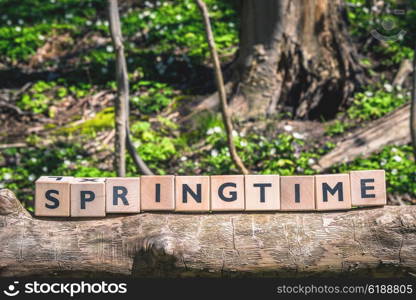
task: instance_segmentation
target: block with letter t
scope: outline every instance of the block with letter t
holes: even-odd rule
[[[70,216],[70,183],[73,177],[57,176],[41,176],[36,182],[35,207],[35,216],[57,216],[66,217]]]
[[[105,178],[74,178],[71,183],[71,217],[103,217],[106,215],[105,204]]]
[[[386,205],[386,194],[385,171],[383,170],[365,170],[361,171],[350,171],[351,190],[352,206],[381,206]]]
[[[329,210],[342,210],[351,209],[350,179],[348,174],[331,174],[329,175],[316,175],[315,180],[316,188],[315,186],[316,196],[316,208],[318,211]]]
[[[106,213],[136,213],[140,212],[140,178],[128,178],[117,177],[113,178],[106,178]]]

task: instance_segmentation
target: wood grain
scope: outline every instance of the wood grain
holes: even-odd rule
[[[175,277],[215,276],[220,277],[251,276],[296,277],[307,276],[378,277],[383,276],[398,277],[416,275],[416,206],[386,206],[382,208],[360,209],[344,212],[286,213],[282,212],[264,213],[172,214],[148,213],[100,219],[38,219],[31,216],[22,207],[10,190],[0,190],[0,199],[0,277],[38,275],[60,277],[104,276]]]

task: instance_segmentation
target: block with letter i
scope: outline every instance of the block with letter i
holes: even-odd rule
[[[175,182],[176,204],[175,211],[182,212],[208,212],[210,209],[210,176],[175,176]]]
[[[156,176],[147,176],[141,176],[141,210],[146,211],[173,211],[175,208],[175,196],[174,192],[175,188],[175,176],[171,175]]]
[[[353,206],[381,206],[386,205],[386,193],[385,170],[369,170],[367,171],[350,171],[351,193],[351,200]]]
[[[106,178],[106,213],[136,213],[140,212],[140,178],[125,178],[120,177],[116,178]]]
[[[315,210],[315,180],[314,176],[280,176],[280,192],[281,210],[286,211],[308,211]]]
[[[35,216],[57,216],[66,217],[70,216],[70,183],[73,177],[57,176],[41,176],[36,182],[35,205]]]
[[[328,175],[315,175],[316,193],[316,209],[320,211],[329,210],[342,210],[351,209],[350,179],[348,174],[332,174]]]
[[[74,178],[71,183],[71,217],[103,217],[106,215],[105,204],[105,178]]]
[[[245,175],[245,211],[267,211],[280,210],[280,175]]]

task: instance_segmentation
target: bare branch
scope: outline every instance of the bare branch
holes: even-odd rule
[[[124,49],[122,39],[121,27],[118,9],[118,4],[117,0],[108,0],[108,4],[111,36],[116,54],[116,70],[117,92],[117,96],[115,99],[116,129],[115,142],[115,150],[116,158],[115,162],[118,176],[125,176],[126,170],[125,154],[126,146],[137,167],[142,174],[149,175],[153,174],[138,154],[130,138],[129,123],[128,117],[129,115],[129,88],[127,67],[124,53]]]
[[[411,138],[412,142],[415,161],[416,161],[416,44],[415,47],[414,51],[413,72],[413,85],[412,94],[411,105],[410,120],[410,124]]]
[[[227,139],[227,143],[231,158],[239,170],[244,174],[248,174],[249,172],[247,168],[244,165],[236,150],[235,144],[234,144],[232,132],[233,132],[233,127],[230,115],[228,109],[226,93],[220,64],[210,23],[208,10],[204,1],[200,0],[196,0],[198,6],[201,12],[205,26],[207,42],[208,42],[210,50],[215,72],[215,76],[221,105],[221,110],[223,121],[225,126]]]

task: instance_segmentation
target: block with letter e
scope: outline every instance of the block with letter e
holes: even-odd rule
[[[36,182],[35,205],[35,216],[59,216],[66,217],[70,216],[70,183],[73,177],[57,176],[41,176]]]
[[[105,178],[74,178],[71,183],[71,217],[103,217],[106,215],[105,202]]]
[[[318,211],[331,210],[342,210],[351,209],[350,179],[348,174],[332,174],[328,175],[315,175],[316,204],[316,208]]]
[[[245,207],[244,175],[217,175],[215,176],[211,176],[211,207],[212,211],[244,211]]]
[[[106,213],[136,213],[140,212],[140,178],[132,178],[117,177],[113,178],[106,178]]]
[[[208,212],[210,209],[210,176],[175,176],[175,182],[176,204],[175,211],[182,212]]]
[[[367,170],[365,171],[350,171],[351,190],[352,206],[381,206],[386,205],[386,193],[385,170]]]

